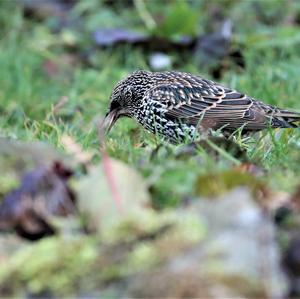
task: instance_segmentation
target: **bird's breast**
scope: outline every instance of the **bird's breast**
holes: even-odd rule
[[[178,119],[171,119],[166,116],[166,113],[168,110],[166,105],[162,103],[158,102],[148,102],[147,105],[141,106],[136,116],[137,120],[144,128],[152,133],[160,135],[169,139],[173,141],[181,141],[189,139],[190,140],[194,140],[198,133],[194,125],[187,124],[183,122]]]

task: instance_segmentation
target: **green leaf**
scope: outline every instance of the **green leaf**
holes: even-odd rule
[[[169,37],[174,39],[178,38],[183,35],[195,35],[197,32],[197,23],[199,17],[198,12],[191,7],[185,2],[181,1],[179,2],[175,2],[170,8],[163,22],[156,27],[154,33],[160,36]]]

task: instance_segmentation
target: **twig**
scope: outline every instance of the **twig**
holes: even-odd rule
[[[103,168],[105,176],[106,176],[107,182],[112,194],[112,197],[119,212],[122,212],[122,198],[118,189],[114,175],[113,171],[113,167],[110,159],[109,156],[106,151],[104,133],[103,122],[99,121],[97,126],[98,128],[98,135],[100,146],[100,151],[102,155]]]
[[[68,102],[69,98],[66,96],[62,96],[59,100],[55,105],[52,110],[53,114],[57,114],[58,111]]]
[[[61,138],[61,142],[63,145],[66,151],[73,156],[78,162],[86,167],[88,167],[91,163],[93,156],[93,154],[92,153],[88,151],[84,151],[80,144],[79,144],[70,136],[66,134],[63,134]]]
[[[207,143],[212,149],[216,150],[219,154],[225,158],[226,158],[233,163],[238,166],[242,163],[237,159],[231,155],[221,148],[219,147],[214,143],[208,139],[207,138]]]
[[[136,8],[147,29],[152,30],[156,27],[156,23],[155,21],[147,9],[144,1],[142,0],[135,0],[133,1]]]

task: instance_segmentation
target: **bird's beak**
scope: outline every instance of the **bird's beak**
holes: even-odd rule
[[[115,123],[119,117],[119,111],[116,109],[107,113],[103,122],[103,127],[105,131],[105,133],[109,133],[109,132],[112,128]]]

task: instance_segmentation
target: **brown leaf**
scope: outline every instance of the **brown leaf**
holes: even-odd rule
[[[49,0],[38,1],[32,0],[22,0],[18,2],[23,6],[24,10],[25,16],[29,17],[33,17],[37,19],[42,20],[49,17],[49,16],[61,18],[59,19],[65,19],[68,12],[72,5],[68,4],[63,2],[65,1]]]
[[[289,294],[288,298],[299,298],[300,294],[300,236],[298,232],[298,235],[294,236],[291,241],[288,247],[284,253],[283,256],[283,265],[289,279]]]
[[[53,162],[52,166],[42,166],[31,171],[25,174],[21,182],[20,187],[7,194],[0,206],[0,230],[8,230],[15,229],[17,233],[21,236],[31,240],[39,239],[45,236],[54,234],[55,230],[49,222],[48,219],[50,215],[65,216],[70,214],[74,214],[76,210],[74,205],[75,201],[75,195],[66,183],[72,174],[72,171],[59,162]]]
[[[235,169],[243,173],[249,173],[255,176],[263,176],[265,174],[265,170],[256,165],[252,163],[243,163],[236,167],[235,168]]]
[[[295,210],[298,212],[300,212],[300,187],[299,185],[296,191],[291,198],[291,200],[290,201],[293,208]]]
[[[74,54],[62,54],[52,59],[46,59],[43,63],[43,70],[46,75],[50,77],[55,77],[59,75],[64,75],[69,74],[71,69],[76,65],[79,63],[79,57]]]

